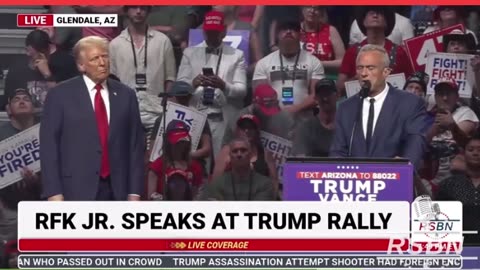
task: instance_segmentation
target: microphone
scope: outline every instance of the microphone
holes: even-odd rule
[[[363,81],[362,82],[362,87],[361,85],[360,95],[361,99],[368,97],[368,95],[371,89],[371,82],[369,80],[365,80]]]
[[[355,131],[357,127],[359,119],[361,119],[363,101],[368,95],[370,91],[371,87],[371,82],[368,80],[364,80],[360,83],[362,84],[360,91],[360,98],[357,113],[355,116],[356,118],[354,122],[353,127],[350,138],[349,146],[348,151],[348,157],[351,157],[352,151],[353,140],[355,135]]]

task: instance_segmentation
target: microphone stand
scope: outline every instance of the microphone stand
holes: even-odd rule
[[[162,121],[161,126],[163,126],[162,137],[162,154],[161,156],[162,160],[163,186],[162,193],[163,197],[163,201],[167,199],[166,192],[167,194],[167,182],[168,180],[166,170],[167,167],[165,158],[166,150],[167,137],[166,130],[167,122],[166,124],[167,105],[168,97],[171,97],[171,95],[165,91],[165,92],[159,94],[158,97],[162,98],[162,109],[163,117]]]
[[[360,91],[359,96],[359,106],[358,106],[353,127],[350,138],[348,153],[348,157],[351,157],[352,146],[358,121],[361,119],[363,104],[364,99],[368,96],[368,94],[370,91],[371,85],[370,81],[363,81],[363,85]]]

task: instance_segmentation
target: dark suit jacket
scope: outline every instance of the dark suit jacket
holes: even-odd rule
[[[383,105],[376,123],[372,138],[371,146],[369,151],[367,151],[362,122],[362,115],[357,115],[361,106],[359,94],[354,96],[341,103],[337,110],[335,132],[334,140],[330,150],[330,156],[335,157],[348,157],[349,148],[352,131],[356,117],[359,119],[357,123],[351,149],[351,157],[392,158],[396,156],[408,158],[417,169],[421,161],[427,145],[425,134],[428,128],[427,121],[427,114],[424,100],[408,92],[390,86],[389,91],[384,101]]]
[[[63,193],[65,200],[95,200],[99,181],[99,175],[101,160],[101,148],[94,110],[83,76],[79,76],[62,83],[51,89],[48,94],[44,107],[40,130],[40,147],[43,196],[48,197]],[[109,139],[108,144],[112,187],[115,200],[126,200],[129,193],[142,195],[144,187],[144,162],[145,140],[143,128],[141,123],[136,93],[131,89],[117,81],[109,79],[107,83],[109,92],[110,110]]]

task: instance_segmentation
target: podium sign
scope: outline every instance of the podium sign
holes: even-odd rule
[[[348,160],[338,159],[329,159],[329,161],[288,161],[284,164],[283,185],[283,200],[290,201],[407,201],[412,202],[414,198],[413,173],[413,166],[405,162],[390,162],[386,161],[382,162]]]

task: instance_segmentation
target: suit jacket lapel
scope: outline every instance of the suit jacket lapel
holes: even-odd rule
[[[369,151],[369,156],[373,153],[377,146],[381,141],[385,140],[385,134],[387,134],[389,127],[392,127],[392,122],[391,124],[393,112],[396,105],[393,95],[394,95],[393,90],[389,85],[389,91],[386,96],[383,104],[378,118],[375,126]]]
[[[79,76],[78,83],[78,87],[76,91],[76,99],[73,101],[83,105],[77,107],[81,110],[78,113],[87,117],[87,120],[84,127],[82,127],[89,135],[93,137],[95,142],[100,143],[98,132],[97,122],[96,120],[94,108],[90,97],[89,90],[86,85],[85,81],[84,81],[82,76]]]

